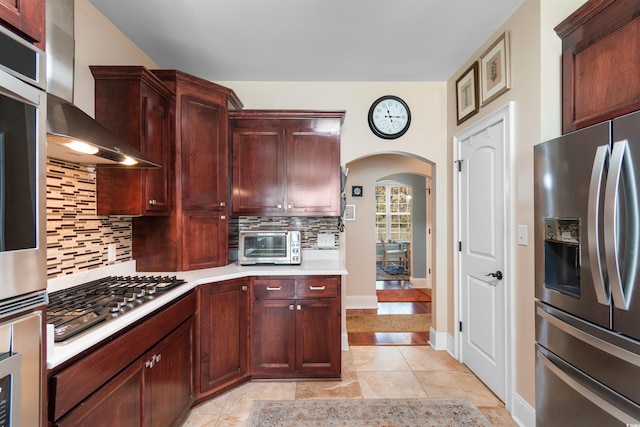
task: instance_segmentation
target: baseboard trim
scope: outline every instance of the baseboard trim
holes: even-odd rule
[[[514,392],[513,398],[513,402],[512,406],[511,415],[518,425],[524,427],[536,427],[536,418],[535,409],[524,400],[521,396]]]
[[[378,300],[376,295],[372,296],[346,296],[345,301],[345,305],[346,309],[377,309]]]
[[[440,332],[436,331],[432,326],[429,331],[429,340],[432,347],[436,350],[448,350],[447,340],[448,342],[447,336],[449,335],[445,332]]]
[[[428,289],[428,282],[427,278],[418,278],[410,277],[410,280],[412,288],[417,288]]]

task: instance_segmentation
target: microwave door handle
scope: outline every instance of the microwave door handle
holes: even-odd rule
[[[589,260],[592,267],[591,272],[595,291],[598,303],[605,305],[610,305],[611,301],[610,296],[606,289],[601,260],[601,251],[599,235],[600,214],[600,197],[603,180],[609,154],[609,149],[608,145],[602,145],[597,148],[592,171],[589,189],[588,204],[587,227]]]
[[[605,195],[605,209],[604,216],[606,261],[611,289],[611,293],[615,306],[620,309],[628,311],[630,303],[630,299],[637,269],[638,243],[638,208],[637,191],[632,162],[627,140],[623,140],[614,143],[611,159],[611,167],[608,174]],[[628,199],[626,205],[627,224],[632,228],[625,231],[625,240],[628,248],[626,253],[630,256],[627,262],[627,267],[624,282],[620,269],[618,249],[618,240],[616,223],[618,211],[618,200],[621,182],[625,186],[625,193]],[[625,282],[629,288],[625,291]]]

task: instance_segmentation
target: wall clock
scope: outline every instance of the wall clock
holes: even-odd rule
[[[379,98],[373,102],[369,110],[368,117],[368,123],[373,133],[379,137],[385,139],[395,139],[400,137],[408,130],[411,120],[411,114],[408,105],[399,97],[391,95],[386,95]]]

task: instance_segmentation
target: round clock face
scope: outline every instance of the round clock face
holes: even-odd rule
[[[369,125],[374,134],[385,139],[392,139],[400,137],[408,130],[411,119],[411,114],[408,106],[401,98],[394,96],[388,95],[375,100],[369,111],[368,118]]]

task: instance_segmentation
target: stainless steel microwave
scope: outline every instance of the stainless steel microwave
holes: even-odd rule
[[[285,230],[281,231],[240,231],[238,262],[242,265],[271,264],[296,265],[301,263],[301,235],[300,231],[294,230]]]

